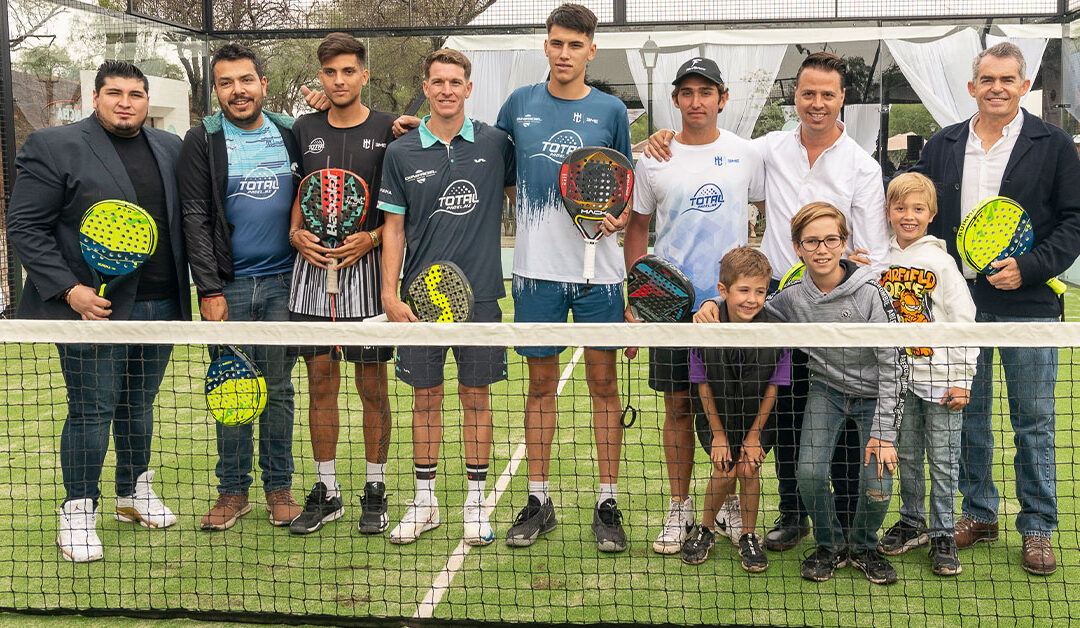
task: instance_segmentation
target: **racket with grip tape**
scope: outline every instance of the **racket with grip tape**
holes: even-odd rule
[[[631,198],[634,176],[630,160],[619,151],[609,148],[592,146],[576,149],[565,158],[560,170],[559,187],[564,205],[585,241],[583,279],[590,280],[595,277],[595,258],[597,244],[603,234],[599,226],[608,214],[617,219],[626,208]]]
[[[685,322],[691,319],[696,297],[692,282],[675,264],[658,256],[649,254],[641,257],[632,264],[627,276],[627,295],[628,303],[635,318],[648,322]]]
[[[205,380],[205,397],[208,410],[217,421],[228,426],[243,425],[251,422],[262,413],[266,406],[268,398],[266,382],[262,372],[246,354],[234,345],[223,345],[211,351],[218,354],[208,368]]]
[[[158,234],[156,223],[148,213],[136,204],[121,200],[104,200],[93,205],[84,213],[79,226],[79,244],[83,258],[93,273],[98,284],[97,294],[104,298],[119,277],[133,275],[156,250]],[[103,277],[111,277],[107,282]]]
[[[326,248],[336,248],[342,245],[348,236],[358,232],[364,223],[370,201],[369,187],[361,177],[347,170],[329,168],[312,172],[301,181],[298,192],[298,199],[305,228],[321,240]],[[338,293],[338,279],[337,260],[331,257],[327,267],[326,292],[333,295]]]
[[[421,322],[467,322],[472,319],[474,306],[473,292],[465,274],[457,265],[447,261],[439,261],[425,266],[407,287],[406,301]]]
[[[957,233],[957,249],[967,265],[980,274],[992,275],[999,271],[990,264],[996,261],[1025,254],[1030,250],[1034,242],[1034,232],[1030,218],[1025,210],[1014,200],[1006,197],[999,196],[985,199],[962,221]],[[1067,290],[1065,284],[1055,277],[1045,282],[1056,294],[1061,295]]]

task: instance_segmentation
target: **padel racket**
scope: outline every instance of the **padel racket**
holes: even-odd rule
[[[805,270],[805,265],[803,262],[799,262],[787,271],[782,277],[779,283],[777,290],[781,290],[782,289],[791,282],[801,278]]]
[[[627,283],[628,302],[634,317],[647,322],[683,322],[691,319],[696,297],[693,285],[687,276],[674,264],[658,256],[649,254],[642,257],[635,261],[628,272]]]
[[[220,355],[211,362],[206,375],[205,384],[205,395],[207,407],[211,414],[218,422],[228,426],[243,425],[251,422],[262,413],[266,406],[268,397],[266,382],[260,370],[243,351],[232,345],[220,346]]]
[[[991,266],[992,262],[1018,256],[1028,252],[1035,241],[1030,217],[1015,200],[999,196],[985,199],[962,221],[957,233],[957,249],[969,267],[978,272],[989,276],[999,271]],[[1057,294],[1064,294],[1066,285],[1055,277],[1045,283]]]
[[[367,183],[359,176],[347,170],[339,169],[323,169],[311,173],[302,180],[297,193],[305,228],[316,236],[328,248],[335,248],[341,245],[347,237],[359,231],[366,216],[370,196]],[[327,266],[326,293],[338,294],[337,259],[331,258]]]
[[[633,190],[633,173],[631,161],[619,151],[603,147],[584,147],[574,151],[565,158],[560,170],[559,187],[563,202],[575,225],[585,240],[583,279],[590,280],[595,277],[595,265],[596,245],[603,235],[599,225],[607,214],[618,218],[626,208]]]
[[[154,220],[144,209],[132,203],[121,200],[104,200],[93,205],[84,213],[79,226],[79,244],[83,258],[94,274],[99,286],[97,292],[103,298],[114,284],[113,279],[134,274],[156,249],[158,233]],[[113,278],[108,281],[103,280],[105,276]]]
[[[452,262],[440,261],[427,265],[410,283],[407,290],[407,302],[421,322],[467,322],[472,319],[474,303],[474,299],[470,284],[462,270]]]

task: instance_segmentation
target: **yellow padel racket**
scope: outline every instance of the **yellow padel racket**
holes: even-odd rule
[[[260,370],[243,351],[231,344],[219,348],[220,355],[212,361],[208,369],[205,381],[205,395],[207,407],[213,417],[224,425],[232,426],[250,423],[264,411],[268,397],[266,382]]]
[[[957,249],[964,261],[975,271],[987,275],[995,274],[998,269],[991,267],[992,262],[1018,256],[1028,252],[1033,244],[1034,236],[1031,221],[1025,210],[1015,201],[1006,197],[998,196],[983,200],[962,222],[957,233]],[[1055,277],[1045,283],[1057,294],[1063,294],[1066,290],[1065,284]]]
[[[471,287],[463,271],[457,265],[447,261],[439,261],[424,267],[420,272],[409,284],[407,291],[407,302],[421,322],[467,322],[472,319],[474,303],[474,299]]]
[[[84,214],[79,227],[79,242],[82,256],[94,274],[98,285],[98,295],[104,297],[113,285],[113,279],[134,274],[156,249],[158,233],[154,220],[144,209],[132,203],[121,200],[104,200],[91,206]],[[104,277],[110,278],[107,282]]]

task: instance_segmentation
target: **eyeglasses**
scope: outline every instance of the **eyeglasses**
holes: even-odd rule
[[[824,239],[812,238],[807,238],[800,241],[799,244],[804,251],[811,252],[816,251],[823,243],[827,249],[835,249],[841,246],[846,239],[837,235],[833,236],[828,236]]]

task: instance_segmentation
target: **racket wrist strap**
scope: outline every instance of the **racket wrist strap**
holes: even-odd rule
[[[200,298],[200,302],[203,302],[215,299],[224,297],[224,293],[218,292],[204,295]]]

